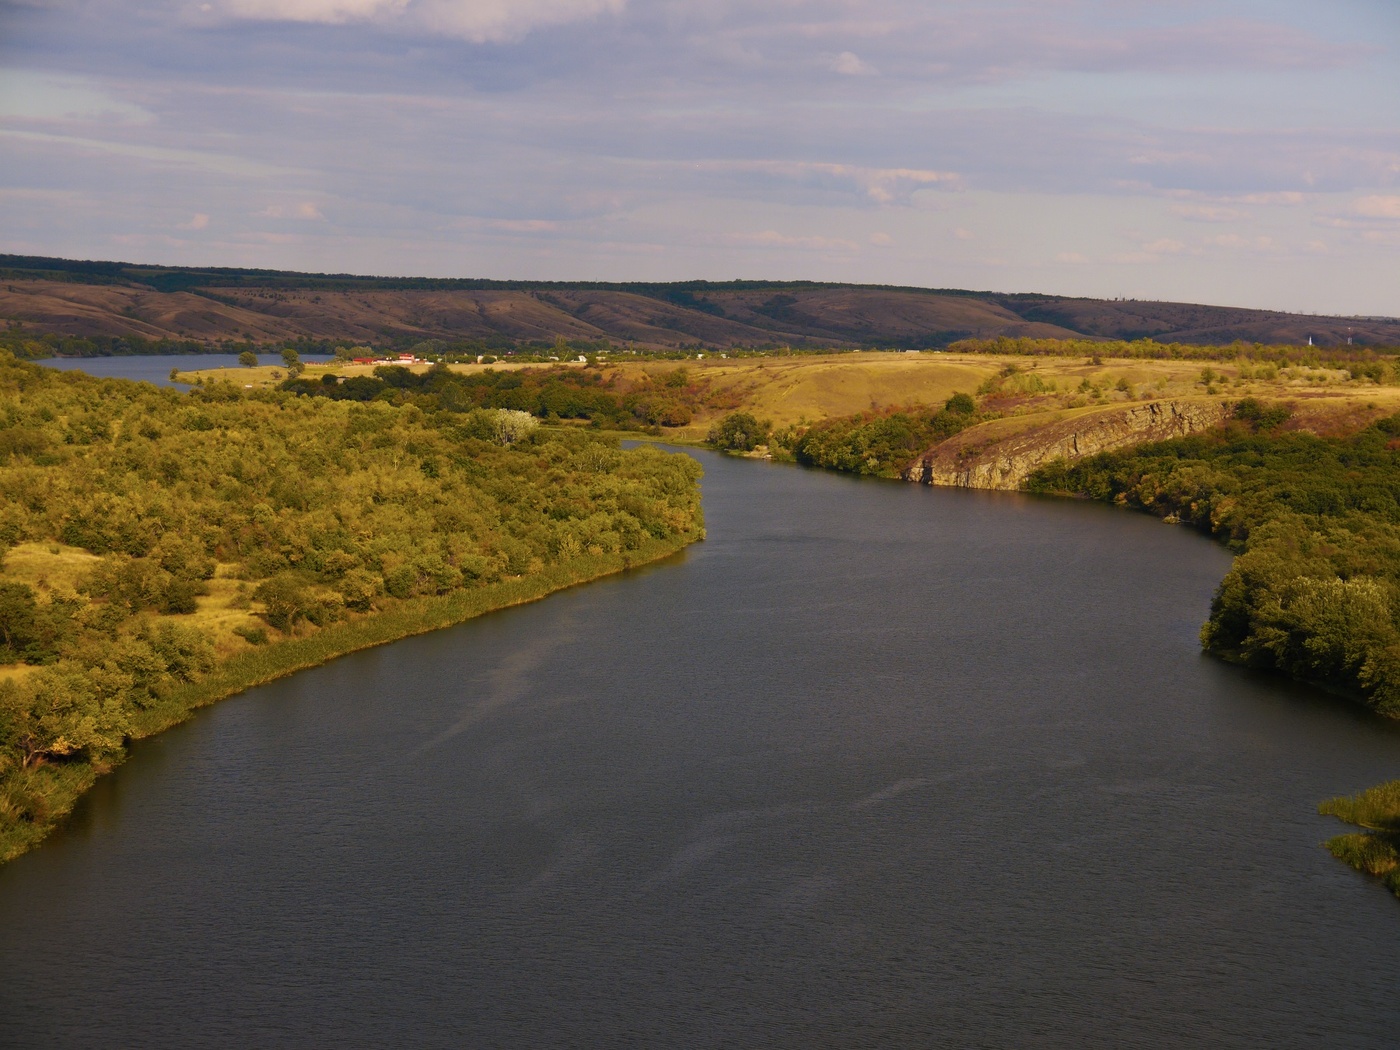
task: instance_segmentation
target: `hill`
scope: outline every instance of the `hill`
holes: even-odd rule
[[[557,338],[657,348],[763,346],[932,348],[970,337],[1151,339],[1198,344],[1226,344],[1238,340],[1276,344],[1400,346],[1400,319],[1327,317],[1181,303],[1084,299],[1058,296],[803,282],[562,283],[379,277],[218,268],[199,269],[0,255],[0,316],[22,333],[127,339],[276,344],[301,340],[406,345],[422,340],[522,342],[551,342]]]

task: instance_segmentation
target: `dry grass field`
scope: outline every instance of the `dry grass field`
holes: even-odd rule
[[[1298,367],[1281,369],[1246,361],[1216,362],[1068,357],[1030,357],[921,352],[854,352],[850,353],[734,358],[708,353],[683,362],[693,378],[729,395],[728,401],[777,427],[810,423],[831,417],[920,405],[940,405],[955,392],[975,394],[983,408],[1003,417],[978,427],[977,438],[1000,436],[1073,414],[1136,401],[1255,397],[1268,402],[1287,402],[1294,411],[1293,426],[1323,434],[1353,433],[1379,417],[1400,411],[1400,387],[1352,379],[1344,369]],[[285,369],[262,366],[181,373],[181,381],[230,382],[239,387],[272,387],[286,377]],[[645,374],[654,382],[679,367],[677,361],[639,361],[616,357],[602,364],[604,374],[616,374],[624,384],[634,384]],[[666,432],[681,441],[701,441],[723,411],[700,411],[690,424]],[[371,375],[375,366],[335,363],[307,365],[305,377],[315,379],[324,374]],[[547,366],[502,363],[451,365],[453,371],[509,370]],[[581,367],[572,361],[553,367]]]

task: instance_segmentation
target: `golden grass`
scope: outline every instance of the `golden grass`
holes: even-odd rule
[[[1006,384],[1006,404],[992,406],[1012,417],[987,424],[987,436],[1003,436],[1064,417],[1133,401],[1214,397],[1232,399],[1249,397],[1293,403],[1299,427],[1324,433],[1353,433],[1378,417],[1400,411],[1400,389],[1351,380],[1344,370],[1291,368],[1264,379],[1253,362],[1105,359],[1096,364],[1087,357],[1040,357],[914,353],[863,352],[843,354],[734,359],[711,356],[686,364],[693,374],[737,395],[741,409],[780,426],[865,411],[890,409],[912,404],[939,405],[955,392],[972,393],[1010,368],[1018,375]],[[699,440],[722,412],[699,413],[690,425],[669,432],[684,440]],[[674,370],[674,362],[615,363],[625,373]],[[1034,380],[1046,390],[1034,396],[1015,389]],[[1209,389],[1201,377],[1207,366],[1216,377]]]
[[[1211,395],[1224,398],[1258,397],[1267,401],[1288,401],[1295,406],[1296,425],[1323,434],[1353,433],[1381,416],[1400,411],[1400,388],[1351,381],[1344,370],[1298,366],[1261,378],[1266,371],[1252,362],[1104,359],[1096,364],[1088,357],[1038,357],[868,351],[836,354],[728,358],[714,352],[686,360],[630,360],[624,355],[611,355],[602,367],[632,383],[643,375],[655,380],[681,366],[747,411],[780,427],[860,412],[914,405],[940,405],[955,392],[971,393],[1009,368],[1051,389],[1032,399],[1008,387],[1011,406],[997,410],[1037,419],[996,429],[1009,434],[1059,417],[1041,414],[1071,412],[1135,400],[1178,399]],[[285,369],[261,366],[181,373],[182,381],[230,382],[239,387],[272,387],[286,377]],[[690,424],[666,432],[681,442],[702,442],[712,423],[732,409],[698,412]],[[308,365],[303,375],[314,380],[327,373],[345,376],[372,374],[375,366],[332,362]],[[497,362],[493,364],[455,364],[448,367],[460,373],[545,367],[539,363]],[[1201,376],[1207,367],[1217,377],[1209,391]],[[560,365],[578,367],[577,361],[561,361]],[[1080,390],[1085,383],[1102,393]],[[429,365],[409,366],[419,373]]]
[[[41,599],[55,591],[75,591],[78,585],[100,559],[86,550],[53,542],[30,542],[17,545],[6,551],[0,564],[0,579],[28,584]]]

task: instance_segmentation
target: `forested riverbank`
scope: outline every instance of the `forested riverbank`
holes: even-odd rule
[[[1355,698],[1385,717],[1400,718],[1400,416],[1387,417],[1349,438],[1327,438],[1282,430],[1288,412],[1247,399],[1237,403],[1231,423],[1219,430],[1102,454],[1072,464],[1062,461],[1034,473],[1026,487],[1035,492],[1079,495],[1128,506],[1194,526],[1227,544],[1238,556],[1216,592],[1202,635],[1203,647],[1222,658],[1277,672]],[[1365,829],[1362,833],[1335,837],[1327,846],[1339,858],[1380,878],[1400,896],[1400,784],[1398,780],[1349,799],[1332,799],[1320,809]]]
[[[0,580],[0,858],[12,857],[40,840],[95,777],[122,759],[128,742],[179,721],[194,707],[339,654],[445,625],[672,553],[703,535],[695,460],[646,448],[625,451],[600,436],[539,428],[535,421],[508,411],[427,412],[414,405],[362,404],[210,385],[187,395],[132,382],[53,372],[0,354],[0,548],[5,554]]]
[[[1191,436],[1135,445],[1070,462],[1058,459],[1032,473],[1023,487],[1033,492],[1084,497],[1124,505],[1191,525],[1225,543],[1238,557],[1217,591],[1201,635],[1204,648],[1224,659],[1275,672],[1357,699],[1384,717],[1400,718],[1400,415],[1386,416],[1352,436],[1324,438],[1299,430],[1284,404],[1243,397],[1229,405],[1226,424]],[[841,472],[894,478],[908,475],[908,463],[926,448],[985,419],[983,406],[961,393],[941,407],[913,406],[899,411],[858,413],[772,433],[766,423],[735,413],[711,429],[710,442],[717,447],[744,453],[767,441],[773,455]],[[1327,847],[1339,858],[1382,879],[1400,896],[1400,787],[1400,781],[1323,804],[1322,811],[1362,827],[1363,832],[1331,839]]]

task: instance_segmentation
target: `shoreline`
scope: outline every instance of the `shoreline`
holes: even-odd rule
[[[639,549],[617,554],[587,555],[533,574],[436,597],[412,599],[391,610],[326,628],[308,637],[291,639],[240,653],[214,668],[203,680],[177,688],[159,704],[136,715],[127,743],[150,737],[189,720],[200,709],[259,686],[328,663],[341,656],[464,623],[483,615],[534,602],[566,589],[661,562],[684,552],[688,546],[705,538],[702,525],[693,532],[673,540],[648,539]],[[45,797],[49,807],[44,822],[18,824],[0,829],[0,866],[38,846],[65,821],[86,791],[125,760],[129,751],[113,762],[98,764],[86,761],[38,766],[46,781]]]

